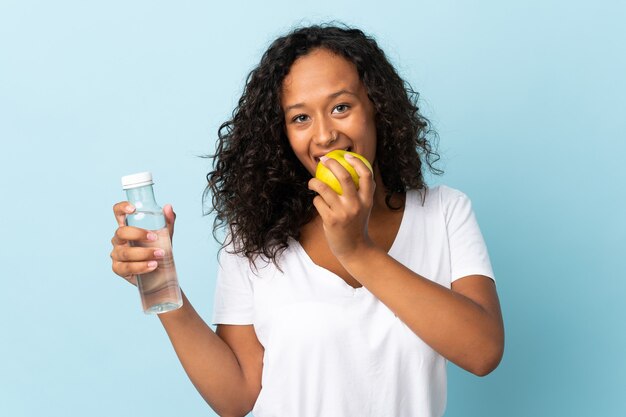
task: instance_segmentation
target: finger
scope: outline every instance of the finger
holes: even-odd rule
[[[120,245],[129,245],[129,242],[125,240],[118,237],[117,234],[114,234],[113,238],[111,239],[111,243],[114,247]]]
[[[364,162],[350,154],[346,154],[345,159],[355,170],[359,177],[359,190],[362,194],[367,195],[373,194],[375,186],[375,182],[373,180],[373,174],[371,170],[367,166]]]
[[[356,195],[356,186],[354,182],[350,173],[341,163],[331,158],[321,157],[320,162],[322,163],[333,173],[339,182],[341,186],[342,190],[342,195],[348,196],[352,196]]]
[[[118,245],[112,250],[111,255],[112,261],[127,262],[132,262],[156,260],[162,259],[164,257],[165,253],[163,249],[156,247],[149,248]]]
[[[319,196],[314,197],[313,202],[313,204],[322,218],[322,223],[327,223],[325,221],[332,212],[330,208],[326,203],[321,196],[317,195]],[[334,193],[335,192],[331,190],[331,192],[333,192]]]
[[[153,242],[158,240],[158,235],[152,231],[144,229],[131,226],[121,226],[116,230],[114,238],[118,244],[129,241],[140,241]]]
[[[114,261],[112,267],[114,273],[126,279],[130,279],[132,275],[139,275],[148,273],[156,269],[158,265],[158,261],[150,260],[152,261],[132,262],[124,262]]]
[[[135,211],[135,207],[127,201],[116,203],[113,207],[113,211],[117,222],[120,227],[125,225],[126,216],[131,213]]]
[[[135,286],[137,286],[137,275],[128,275],[130,276],[126,276],[122,277],[124,278],[130,283]]]
[[[168,229],[170,237],[170,240],[173,240],[174,226],[174,225],[176,218],[176,213],[175,213],[171,204],[167,204],[163,206],[163,211]]]
[[[329,208],[339,202],[339,195],[331,188],[327,184],[316,178],[309,179],[308,188],[311,190],[316,192],[321,198],[326,206]]]

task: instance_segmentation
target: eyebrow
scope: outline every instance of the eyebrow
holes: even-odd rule
[[[328,97],[329,99],[333,99],[345,94],[350,95],[357,97],[358,96],[354,93],[346,89],[342,89],[338,91],[329,95]],[[285,108],[285,113],[293,109],[300,108],[304,107],[306,105],[303,103],[296,103]]]

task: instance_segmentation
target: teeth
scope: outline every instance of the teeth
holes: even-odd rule
[[[350,147],[343,148],[342,150],[350,152],[352,152],[352,147],[348,146]],[[320,161],[320,157],[314,157],[314,159],[317,163],[318,162]]]

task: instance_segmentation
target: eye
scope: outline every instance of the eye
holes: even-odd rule
[[[304,114],[299,114],[291,119],[293,123],[303,123],[307,121],[308,120],[308,116]]]
[[[349,105],[345,104],[340,104],[336,106],[335,106],[333,110],[333,113],[343,113],[347,111],[350,107]]]

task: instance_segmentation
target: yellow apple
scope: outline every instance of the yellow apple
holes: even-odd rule
[[[337,160],[350,174],[358,190],[359,186],[359,177],[356,171],[345,159],[345,154],[349,153],[359,159],[373,172],[371,165],[364,157],[356,153],[343,150],[334,150],[325,155],[326,157]],[[342,187],[337,179],[330,169],[320,162],[317,166],[316,170],[315,177],[323,182],[340,195],[342,195]]]

